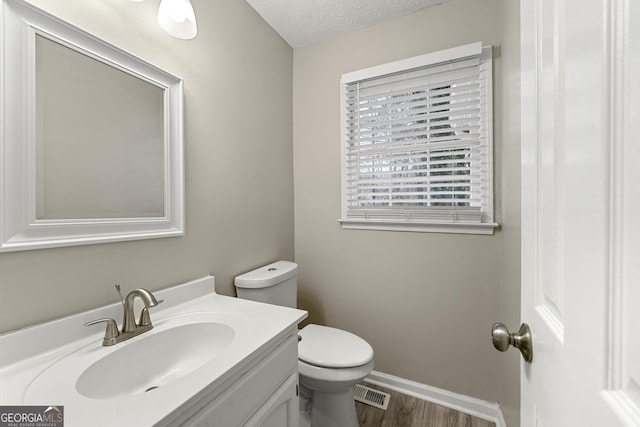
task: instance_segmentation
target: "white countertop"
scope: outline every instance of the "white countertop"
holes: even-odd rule
[[[158,423],[178,408],[200,394],[210,391],[242,369],[243,362],[266,347],[275,337],[284,336],[295,330],[297,324],[308,315],[305,311],[254,302],[215,294],[213,276],[208,277],[154,293],[158,299],[165,299],[164,303],[150,311],[154,329],[122,343],[107,347],[102,346],[105,325],[85,327],[84,322],[103,317],[112,317],[121,323],[122,307],[119,303],[5,334],[0,335],[0,405],[31,405],[64,406],[65,427],[104,426],[143,426]],[[187,313],[199,313],[216,319],[227,320],[234,326],[236,337],[228,347],[201,368],[149,393],[142,393],[105,399],[93,399],[78,393],[75,388],[75,363],[82,365],[99,359],[123,346],[170,327],[172,320]],[[49,380],[47,368],[54,366],[69,366],[69,378],[54,381]],[[130,360],[130,364],[145,363],[145,360]]]

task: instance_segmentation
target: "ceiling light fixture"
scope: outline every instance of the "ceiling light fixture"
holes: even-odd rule
[[[197,34],[197,25],[194,10],[190,0],[161,0],[158,11],[157,20],[158,24],[165,32],[174,37],[181,39],[193,39]],[[145,0],[128,0],[132,2],[140,2]]]
[[[197,34],[197,25],[195,15],[192,4],[189,0],[161,0],[157,17],[157,21],[160,26],[165,32],[174,37],[181,39],[193,39]]]

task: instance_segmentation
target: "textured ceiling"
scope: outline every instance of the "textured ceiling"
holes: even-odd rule
[[[280,34],[291,47],[302,47],[333,36],[392,19],[412,13],[427,7],[442,3],[449,0],[246,0],[250,5]]]

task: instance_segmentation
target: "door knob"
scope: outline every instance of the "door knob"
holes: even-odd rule
[[[531,332],[529,326],[524,322],[516,333],[509,333],[509,331],[505,325],[501,323],[494,323],[492,330],[492,341],[495,348],[500,351],[506,351],[509,347],[511,345],[519,349],[525,361],[529,363],[532,361],[533,355],[533,348]]]

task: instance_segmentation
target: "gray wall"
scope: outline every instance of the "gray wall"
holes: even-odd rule
[[[184,78],[185,89],[186,193],[186,237],[170,238],[9,253],[0,253],[0,331],[11,330],[117,301],[114,283],[119,282],[124,290],[140,287],[158,289],[214,273],[220,293],[233,295],[232,278],[237,274],[274,260],[294,258],[292,142],[292,50],[243,0],[194,1],[200,32],[194,40],[182,41],[166,35],[155,23],[158,1],[136,3],[119,0],[67,0],[63,2],[36,0],[36,4],[106,40]]]
[[[504,113],[512,107],[503,105],[515,97],[503,88],[517,74],[518,54],[514,48],[494,50],[496,203],[497,219],[504,227],[493,236],[342,230],[337,220],[340,215],[340,138],[339,81],[341,74],[371,66],[477,41],[501,47],[510,36],[517,45],[518,25],[517,2],[512,0],[453,0],[409,16],[366,28],[294,51],[294,155],[296,260],[300,267],[300,307],[310,310],[310,321],[350,330],[368,340],[375,349],[375,370],[455,392],[491,401],[501,401],[504,393],[510,425],[516,425],[518,397],[506,396],[519,386],[513,380],[518,376],[517,363],[503,380],[499,372],[504,357],[490,346],[490,327],[508,307],[519,304],[519,214],[513,211],[519,208],[519,142],[514,132],[503,131]],[[503,68],[504,61],[509,61],[509,75],[505,76]],[[507,19],[517,20],[502,31]],[[517,322],[509,312],[505,322]],[[516,253],[504,253],[515,248]]]

